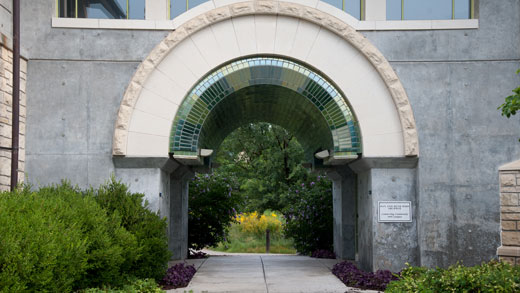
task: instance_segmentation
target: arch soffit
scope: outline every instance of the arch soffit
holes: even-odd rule
[[[402,132],[405,156],[418,156],[419,152],[417,131],[412,109],[405,91],[400,81],[389,63],[377,48],[368,41],[365,37],[343,21],[318,9],[290,2],[274,1],[248,1],[222,6],[203,13],[186,22],[168,35],[162,42],[157,45],[143,62],[139,66],[125,92],[119,111],[115,127],[113,145],[113,155],[124,157],[127,153],[127,144],[130,122],[135,106],[147,79],[168,53],[185,39],[199,31],[213,24],[236,17],[251,15],[276,15],[295,17],[318,25],[328,30],[346,41],[363,54],[376,70],[389,91],[399,116]]]

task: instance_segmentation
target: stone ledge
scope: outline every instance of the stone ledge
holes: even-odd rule
[[[176,28],[176,24],[175,19],[171,20],[154,20],[110,19],[74,18],[63,18],[53,17],[51,20],[51,27],[56,28],[85,29],[100,29],[133,30],[172,30]],[[479,19],[464,19],[462,20],[418,20],[408,21],[404,20],[398,21],[393,20],[381,21],[357,21],[351,24],[356,31],[405,31],[410,30],[414,31],[419,30],[449,30],[472,29],[479,29]],[[263,9],[261,12],[268,14],[271,11]],[[265,6],[257,7],[257,11],[264,7]]]
[[[497,255],[500,256],[501,256],[520,257],[520,247],[514,246],[500,246],[497,250]]]
[[[518,160],[513,162],[505,164],[499,167],[499,171],[520,171],[520,160]]]

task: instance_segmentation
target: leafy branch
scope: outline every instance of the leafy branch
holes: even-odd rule
[[[502,111],[502,116],[506,116],[508,119],[509,117],[516,114],[516,112],[520,110],[520,86],[515,89],[513,89],[513,91],[514,95],[511,95],[505,98],[505,103],[504,103],[497,108],[497,109]],[[520,69],[516,71],[516,74],[520,74]]]

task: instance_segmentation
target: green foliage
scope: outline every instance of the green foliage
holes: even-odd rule
[[[169,256],[165,231],[166,223],[142,205],[142,194],[130,194],[125,185],[113,181],[97,190],[82,191],[66,182],[32,191],[28,188],[17,190],[11,193],[5,192],[0,195],[0,292],[39,291],[65,292],[85,288],[123,288],[129,279],[153,277],[160,278],[164,272]],[[152,281],[136,280],[131,285],[133,289],[124,292],[155,292],[138,289],[151,287]]]
[[[31,192],[28,188],[0,195],[0,267],[0,291],[12,292],[25,291],[49,291],[62,292],[78,288],[93,287],[103,284],[121,284],[124,277],[120,272],[120,268],[127,258],[135,257],[132,252],[136,247],[135,237],[120,226],[121,220],[118,215],[108,215],[90,196],[86,196],[66,182],[61,185],[41,188],[38,192]]]
[[[304,159],[303,148],[293,136],[281,127],[267,123],[252,123],[239,128],[229,135],[222,143],[217,153],[216,160],[219,165],[219,172],[227,176],[236,178],[240,186],[240,191],[245,201],[245,205],[241,210],[247,212],[257,211],[261,213],[268,209],[281,210],[283,206],[281,195],[285,193],[291,185],[295,184],[303,178],[307,172],[301,165]]]
[[[161,219],[158,214],[153,212],[148,209],[148,202],[143,200],[144,195],[139,193],[132,193],[128,191],[128,187],[112,178],[110,182],[102,186],[97,190],[89,191],[94,194],[97,202],[112,215],[118,215],[121,219],[121,223],[123,227],[135,236],[137,243],[137,247],[131,247],[132,251],[125,251],[125,255],[129,256],[121,268],[122,272],[141,278],[154,278],[158,280],[163,277],[166,270],[168,261],[171,255],[168,249],[168,241],[166,233],[167,225],[165,219]]]
[[[154,279],[136,279],[131,281],[120,289],[104,288],[90,288],[80,292],[87,293],[160,293],[164,292],[157,284]]]
[[[515,89],[512,90],[514,94],[509,96],[505,98],[505,103],[504,103],[497,108],[501,111],[503,116],[509,117],[516,114],[516,112],[520,110],[520,86]],[[516,71],[516,74],[520,74],[520,69]]]
[[[230,224],[234,221],[236,210],[241,203],[241,198],[237,192],[238,188],[235,180],[216,172],[212,174],[197,174],[190,183],[189,190],[188,237],[189,247],[198,250],[208,246],[214,246],[218,243],[225,240]]]
[[[520,292],[520,266],[512,266],[506,263],[501,263],[493,261],[479,266],[469,267],[465,267],[459,264],[451,266],[447,269],[429,269],[421,267],[407,267],[401,273],[400,280],[392,282],[389,284],[385,292],[455,292]]]
[[[239,223],[233,223],[230,228],[229,233],[227,238],[228,242],[220,242],[218,246],[211,248],[218,251],[237,253],[265,253],[266,247],[265,231],[261,237],[253,233],[244,232]],[[273,234],[271,237],[270,253],[280,253],[289,254],[296,253],[296,251],[293,247],[293,243],[292,239],[288,239],[280,235]]]
[[[283,211],[286,221],[284,232],[286,236],[294,239],[294,246],[300,253],[309,254],[318,249],[333,250],[333,213],[332,190],[332,182],[325,177],[318,175],[310,175],[308,179],[296,186],[291,188],[284,200],[287,202],[286,207]]]

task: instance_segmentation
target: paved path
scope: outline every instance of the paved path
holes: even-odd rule
[[[212,256],[205,260],[198,260],[194,263],[197,268],[197,272],[188,287],[167,291],[171,292],[255,292],[270,293],[281,292],[285,293],[300,292],[356,292],[348,288],[331,273],[330,269],[336,261],[310,258],[305,256],[289,255],[241,255],[239,256]]]

